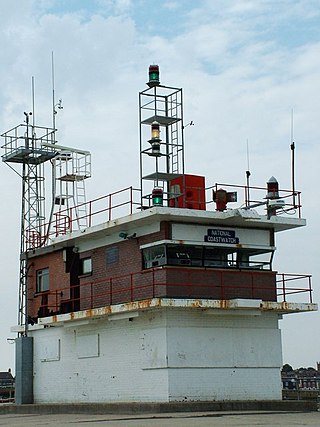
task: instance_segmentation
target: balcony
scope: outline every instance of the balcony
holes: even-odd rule
[[[34,319],[40,317],[45,317],[59,314],[92,309],[139,301],[149,300],[153,298],[190,299],[220,300],[247,299],[268,301],[271,310],[275,303],[289,304],[294,297],[300,299],[297,295],[302,296],[304,303],[312,304],[312,298],[311,275],[278,274],[271,271],[246,271],[201,269],[180,267],[171,267],[167,266],[150,269],[122,276],[105,278],[93,281],[86,279],[81,282],[80,286],[73,286],[44,292],[35,296],[30,305],[30,317]]]

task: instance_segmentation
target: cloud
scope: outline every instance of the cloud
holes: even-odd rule
[[[208,185],[216,182],[245,183],[246,143],[249,139],[252,185],[262,185],[273,174],[283,187],[291,187],[290,138],[290,120],[292,107],[294,113],[297,162],[296,166],[298,189],[303,189],[304,213],[311,225],[299,234],[299,245],[296,249],[294,267],[315,273],[315,284],[319,275],[316,258],[317,214],[319,207],[314,187],[319,180],[319,100],[319,49],[319,13],[317,2],[285,1],[201,1],[171,2],[102,0],[86,2],[25,1],[5,0],[0,3],[1,24],[0,35],[3,65],[0,70],[0,121],[3,132],[23,120],[23,112],[31,108],[31,76],[35,76],[36,100],[36,117],[38,125],[51,125],[52,113],[51,52],[54,51],[56,99],[63,98],[64,109],[57,114],[59,144],[89,149],[93,155],[93,179],[87,184],[89,199],[139,182],[138,92],[146,87],[148,64],[160,63],[161,83],[184,88],[184,102],[185,122],[194,121],[195,125],[185,130],[186,166],[188,172],[206,175]],[[15,202],[14,210],[2,210],[2,233],[8,243],[0,252],[7,268],[7,280],[11,289],[16,289],[18,268],[20,183],[19,178],[3,164],[1,188],[4,207]],[[292,269],[291,241],[290,234],[279,237],[279,251],[276,256],[280,268]],[[14,291],[11,295],[6,331],[15,321]],[[308,360],[310,364],[320,350],[316,348]],[[314,322],[305,315],[304,320],[309,327]],[[11,236],[7,230],[14,230]]]

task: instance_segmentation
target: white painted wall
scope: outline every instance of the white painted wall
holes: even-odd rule
[[[186,224],[172,224],[172,240],[186,240],[195,242],[204,242],[204,236],[208,234],[208,229],[214,229],[224,231],[228,231],[233,230],[235,234],[239,239],[239,243],[244,245],[255,246],[255,245],[262,246],[271,246],[270,239],[270,231],[266,230],[245,228],[227,227],[222,227],[215,225],[210,225],[202,226],[204,225]]]
[[[163,309],[142,313],[131,321],[127,319],[110,321],[106,319],[95,321],[89,324],[73,326],[53,327],[33,331],[34,341],[34,388],[35,402],[90,402],[145,401],[204,400],[281,399],[280,368],[282,364],[280,334],[277,323],[277,316],[273,313],[263,313],[258,316],[210,315],[205,311],[193,309]]]

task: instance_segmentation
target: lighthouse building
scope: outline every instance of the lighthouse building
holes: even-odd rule
[[[248,400],[280,400],[282,355],[279,321],[286,314],[314,311],[318,308],[312,301],[311,277],[307,275],[279,274],[273,267],[277,233],[305,226],[305,220],[301,215],[300,192],[282,191],[273,176],[264,187],[250,187],[249,180],[245,186],[207,183],[205,177],[186,173],[184,162],[184,133],[182,89],[160,85],[158,65],[150,67],[147,88],[139,94],[140,157],[140,188],[130,187],[97,199],[64,209],[62,201],[51,220],[49,229],[44,238],[35,239],[25,252],[27,275],[26,285],[27,315],[25,323],[12,328],[31,344],[17,346],[19,373],[22,384],[32,377],[33,390],[29,388],[26,400],[37,402],[150,402]],[[53,150],[58,162],[67,159]],[[28,368],[23,361],[22,353],[29,361]],[[68,180],[78,181],[71,172]]]

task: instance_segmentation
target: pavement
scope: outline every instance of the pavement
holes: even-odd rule
[[[320,412],[265,412],[267,411],[223,412],[172,413],[135,415],[107,414],[109,415],[80,414],[0,414],[0,426],[15,427],[71,427],[75,425],[78,427],[170,427],[192,427],[239,426],[246,427],[253,426],[274,427],[281,426],[285,427],[304,426],[316,426],[320,427]]]

